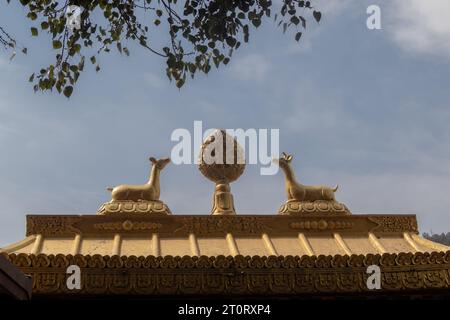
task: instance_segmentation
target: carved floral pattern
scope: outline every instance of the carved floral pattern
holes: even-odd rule
[[[312,202],[306,201],[288,201],[280,207],[278,213],[284,215],[296,215],[317,214],[340,215],[350,215],[351,213],[347,207],[344,204],[334,201],[317,200]]]
[[[64,234],[68,232],[79,233],[79,229],[75,227],[75,223],[82,219],[78,217],[70,217],[58,216],[57,218],[49,216],[44,217],[32,216],[27,216],[27,235],[32,234],[38,234],[57,235]],[[28,232],[32,229],[33,233]]]
[[[271,230],[259,217],[244,217],[234,216],[230,217],[226,216],[222,216],[218,217],[214,216],[208,217],[191,217],[183,219],[184,225],[180,228],[196,234],[204,234],[220,232],[244,232],[252,234],[261,232],[265,230]]]
[[[366,270],[368,265],[375,264],[381,267],[381,292],[432,289],[450,289],[450,251],[445,252],[385,254],[381,255],[323,256],[246,256],[188,257],[122,256],[42,255],[11,254],[5,256],[15,265],[34,277],[33,294],[110,294],[170,295],[213,294],[278,294],[361,293],[368,292],[366,284],[367,277]],[[82,273],[80,290],[68,290],[66,286],[66,268],[74,263],[80,266]]]
[[[94,224],[94,228],[99,230],[120,231],[126,231],[147,230],[157,230],[161,228],[163,224],[159,223],[140,221],[134,221],[126,220],[123,222],[116,222],[100,223]]]
[[[354,222],[350,221],[338,221],[319,219],[321,220],[309,220],[297,222],[292,222],[289,226],[293,229],[314,230],[331,230],[350,229],[354,226]]]
[[[101,215],[105,215],[121,213],[149,213],[153,214],[157,213],[164,214],[171,214],[171,212],[167,205],[161,201],[153,200],[155,201],[137,201],[139,202],[131,201],[112,201],[102,204],[98,210],[97,209],[97,214]]]
[[[225,233],[231,232],[237,235],[253,235],[267,232],[269,235],[280,234],[292,236],[297,230],[304,230],[314,232],[318,232],[330,230],[339,230],[353,232],[373,232],[379,233],[413,232],[417,233],[417,223],[415,215],[347,215],[343,216],[321,215],[300,215],[296,216],[280,215],[272,215],[212,216],[182,216],[158,214],[117,213],[119,214],[103,215],[66,216],[63,215],[45,216],[27,215],[27,235],[41,234],[45,236],[68,236],[72,237],[76,234],[110,234],[119,231],[125,231],[129,233],[138,233],[149,230],[157,230],[160,234],[183,236],[193,233],[204,236],[221,236]]]
[[[376,231],[387,232],[396,232],[409,231],[416,232],[418,231],[418,227],[416,219],[412,219],[408,216],[379,216],[375,217],[369,217],[370,220],[378,224],[378,227],[375,228]]]

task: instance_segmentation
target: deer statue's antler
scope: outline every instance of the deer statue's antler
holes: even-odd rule
[[[282,158],[288,162],[290,162],[292,160],[293,156],[288,154],[284,152],[282,152]]]

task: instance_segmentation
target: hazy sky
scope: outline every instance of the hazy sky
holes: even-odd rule
[[[417,213],[421,232],[450,232],[450,19],[450,2],[446,0],[406,0],[374,1],[341,0],[337,1],[321,1],[317,5],[324,13],[320,25],[311,23],[300,42],[295,43],[292,32],[286,35],[269,19],[251,34],[250,44],[239,49],[228,66],[192,80],[180,91],[167,81],[164,70],[164,61],[132,45],[131,57],[121,57],[114,53],[100,59],[102,71],[98,74],[87,68],[70,100],[56,94],[34,94],[27,80],[30,74],[52,61],[50,42],[29,36],[29,24],[24,17],[24,10],[14,5],[0,4],[0,24],[5,25],[29,50],[28,56],[18,55],[11,63],[5,51],[0,53],[0,246],[22,239],[25,233],[25,215],[32,213],[63,214],[94,213],[100,204],[110,199],[106,187],[124,183],[144,183],[147,179],[149,168],[148,156],[167,157],[175,143],[170,140],[172,130],[179,128],[192,129],[194,120],[202,120],[205,128],[279,128],[281,149],[294,155],[293,165],[300,181],[306,184],[340,184],[337,199],[347,205],[353,213]],[[162,198],[175,213],[209,214],[213,185],[201,175],[195,165],[172,166],[167,166],[161,175]],[[261,176],[257,165],[247,166],[245,173],[232,187],[238,213],[273,214],[285,200],[283,175]],[[377,3],[382,9],[382,30],[369,31],[366,27],[366,7]]]

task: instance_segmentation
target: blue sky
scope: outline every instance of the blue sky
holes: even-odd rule
[[[345,203],[353,213],[417,213],[421,232],[450,232],[450,128],[450,20],[450,2],[443,0],[414,0],[368,1],[346,0],[341,1],[319,1],[316,5],[324,13],[320,25],[311,24],[298,45],[292,35],[283,35],[271,20],[264,21],[261,27],[252,33],[249,44],[240,48],[228,66],[198,77],[180,90],[166,80],[163,61],[143,50],[132,47],[131,57],[120,57],[114,53],[100,59],[102,71],[97,74],[91,70],[84,73],[70,101],[56,94],[34,94],[27,80],[30,74],[50,62],[53,55],[49,42],[30,37],[23,10],[13,5],[0,4],[0,21],[30,49],[28,56],[18,55],[11,63],[6,52],[0,52],[0,247],[25,237],[25,214],[94,214],[99,205],[110,199],[105,187],[126,183],[144,183],[149,171],[148,156],[167,157],[175,143],[170,140],[172,130],[179,128],[192,129],[194,120],[202,120],[205,128],[280,128],[280,149],[294,154],[293,166],[300,181],[306,184],[340,184],[337,200]],[[161,176],[162,198],[176,214],[209,214],[213,185],[202,176],[194,165],[168,165]],[[258,165],[251,165],[232,187],[238,213],[273,214],[285,200],[282,172],[274,176],[260,176]],[[382,9],[382,30],[369,31],[366,27],[366,7],[377,3]]]

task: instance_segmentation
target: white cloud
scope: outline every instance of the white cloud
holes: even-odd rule
[[[393,41],[399,46],[406,51],[422,54],[429,54],[450,57],[450,1],[446,0],[411,0],[407,1],[401,0],[394,0],[389,5],[388,9],[386,10],[389,24],[388,30],[391,34]]]
[[[343,13],[344,12],[348,11],[350,4],[354,4],[355,0],[342,0],[338,1],[320,0],[315,0],[313,4],[314,4],[314,7],[321,11],[324,16],[330,17],[334,17],[339,15]]]
[[[387,106],[378,110],[384,115],[384,121],[368,119],[365,107],[352,108],[346,95],[337,89],[325,90],[308,80],[296,82],[289,90],[292,94],[283,100],[283,107],[278,109],[273,116],[277,116],[284,133],[297,139],[281,141],[286,149],[294,153],[294,167],[300,182],[307,184],[340,184],[338,200],[344,202],[355,213],[407,213],[418,214],[420,231],[446,232],[450,222],[447,209],[450,205],[450,199],[446,195],[450,186],[449,145],[450,135],[443,129],[450,119],[450,112],[443,106],[431,105],[424,109],[420,103],[415,104],[405,99],[399,100],[394,112]],[[266,196],[262,205],[268,207],[277,200],[273,197]]]
[[[0,71],[5,72],[11,72],[18,71],[20,68],[21,67],[14,63],[14,59],[9,59],[9,57],[7,58],[4,52],[0,52],[0,61]]]
[[[160,89],[166,86],[168,81],[164,81],[161,76],[151,73],[148,73],[144,74],[144,79],[145,83],[152,87],[156,89]]]
[[[250,54],[241,58],[237,58],[232,62],[231,73],[232,77],[237,79],[247,81],[245,80],[261,81],[265,80],[270,68],[270,62],[263,56],[259,54]]]
[[[387,171],[383,173],[371,173],[351,174],[331,172],[323,172],[313,177],[314,181],[321,182],[338,183],[340,187],[337,195],[337,200],[345,203],[354,214],[368,213],[397,214],[416,214],[419,221],[420,232],[429,232],[432,228],[433,232],[447,232],[450,224],[450,218],[447,213],[447,209],[450,205],[450,200],[448,196],[449,175],[438,175],[425,172],[414,172],[403,173]]]

